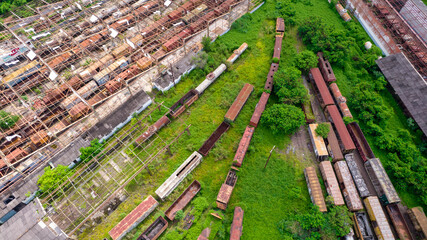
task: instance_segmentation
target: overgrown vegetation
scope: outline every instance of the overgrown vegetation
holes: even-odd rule
[[[80,151],[81,154],[80,155],[81,162],[85,163],[89,161],[101,152],[103,148],[103,144],[101,144],[97,138],[96,138],[91,141],[90,146],[89,146],[85,148],[81,148]]]
[[[302,83],[301,75],[301,71],[294,67],[281,67],[274,76],[274,93],[278,96],[280,101],[289,104],[301,104],[307,100],[307,90]]]
[[[19,117],[18,115],[14,115],[10,113],[3,110],[0,110],[0,128],[4,130],[6,130],[13,127],[19,119]]]
[[[298,54],[295,60],[296,67],[305,74],[307,74],[310,69],[316,67],[318,62],[318,59],[316,55],[312,51],[308,50],[304,50]]]
[[[74,171],[70,170],[67,166],[62,165],[58,165],[57,167],[53,169],[50,167],[46,167],[43,174],[38,180],[37,182],[41,191],[44,193],[42,194],[47,194],[48,192],[53,190],[57,187],[61,185],[66,177],[72,175]]]
[[[322,123],[318,124],[318,125],[315,130],[316,134],[324,138],[327,138],[330,130],[329,125],[326,123]]]
[[[2,0],[0,3],[0,15],[8,12],[14,8],[18,6],[20,6],[28,2],[27,0]]]

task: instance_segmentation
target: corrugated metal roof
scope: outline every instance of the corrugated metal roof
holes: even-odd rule
[[[313,203],[314,204],[318,206],[320,211],[322,212],[326,212],[328,210],[327,209],[323,194],[317,175],[314,167],[308,167],[304,169],[304,173],[306,180],[310,196]]]
[[[314,80],[314,82],[318,89],[321,96],[322,100],[325,105],[332,105],[335,103],[334,102],[327,86],[318,68],[313,68],[309,70],[312,77]]]
[[[334,166],[338,180],[342,185],[340,186],[344,186],[343,192],[344,198],[348,207],[351,211],[356,211],[361,210],[363,209],[363,205],[358,193],[351,174],[350,173],[349,169],[345,161],[339,161],[334,164]]]
[[[379,239],[389,240],[393,240],[395,239],[383,210],[379,201],[377,197],[375,196],[369,196],[371,197],[367,197],[364,201],[367,211],[371,221],[373,221],[376,223],[374,229],[374,230],[376,234]]]
[[[328,126],[329,124],[330,131],[329,131],[327,139],[329,144],[328,145],[332,154],[333,161],[338,161],[344,159],[344,157],[341,151],[341,149],[339,145],[339,143],[334,131],[330,122],[327,122]]]
[[[338,182],[333,169],[332,165],[330,161],[323,161],[319,163],[319,167],[323,178],[324,180],[325,187],[329,195],[333,197],[334,203],[336,205],[345,205],[344,200],[341,193]]]
[[[234,122],[244,105],[252,92],[254,88],[253,85],[246,83],[242,89],[239,94],[236,98],[232,105],[229,109],[225,115],[225,119],[227,119],[231,121],[232,122]]]
[[[400,199],[383,166],[382,167],[381,161],[377,158],[373,158],[368,160],[365,164],[366,168],[377,193],[380,197],[384,194],[387,199],[388,204],[389,203],[393,203],[400,202]]]
[[[324,141],[323,137],[319,136],[315,131],[316,127],[317,129],[318,124],[309,124],[308,131],[309,129],[309,133],[312,143],[316,156],[328,156],[328,152]]]
[[[336,129],[339,137],[344,146],[344,150],[346,151],[350,151],[355,149],[355,146],[347,129],[339,112],[336,106],[334,105],[329,105],[331,106],[327,106],[327,110]]]

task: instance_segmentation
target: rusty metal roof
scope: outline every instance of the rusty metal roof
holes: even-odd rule
[[[325,105],[332,105],[335,103],[334,102],[327,86],[320,72],[319,68],[312,68],[311,70],[310,68],[310,73],[318,90]]]
[[[246,83],[242,89],[241,90],[239,94],[236,98],[232,105],[229,109],[227,113],[225,115],[225,119],[227,119],[231,121],[232,122],[234,122],[244,105],[252,92],[254,88],[253,85]]]
[[[335,171],[338,179],[338,180],[343,187],[345,187],[341,190],[343,190],[344,198],[348,207],[350,211],[356,211],[361,210],[363,209],[363,205],[358,193],[351,174],[350,173],[349,169],[345,161],[339,161],[334,164]]]
[[[312,143],[316,156],[328,156],[328,152],[324,141],[323,137],[319,136],[315,131],[316,127],[317,129],[318,124],[309,124],[308,128],[310,137],[312,142]]]
[[[339,112],[336,106],[335,105],[331,105],[326,107],[329,114],[337,132],[340,139],[343,144],[345,152],[346,151],[350,151],[355,149],[355,146],[347,129]]]
[[[324,180],[325,187],[329,195],[333,197],[334,203],[334,205],[345,205],[344,200],[341,193],[338,182],[331,163],[330,161],[323,161],[319,163],[319,167],[323,178]]]
[[[304,169],[304,173],[306,180],[310,196],[313,203],[314,204],[318,206],[320,211],[322,212],[326,212],[327,210],[322,190],[314,167],[308,167]]]
[[[258,124],[263,112],[264,111],[270,95],[269,93],[263,92],[261,96],[259,101],[256,106],[253,114],[251,118],[250,123],[252,126],[257,127]]]
[[[240,167],[241,166],[247,150],[250,144],[251,139],[255,129],[253,127],[249,126],[247,126],[243,135],[241,139],[237,150],[233,160],[233,165]]]
[[[230,240],[239,240],[242,235],[243,222],[243,218],[244,212],[241,207],[236,207],[234,211],[233,221],[231,226],[230,233]]]
[[[337,161],[345,159],[341,151],[338,140],[337,138],[330,122],[326,122],[329,126],[330,130],[328,134],[327,141],[328,139],[328,145],[332,154],[333,161]]]
[[[135,227],[139,223],[143,220],[158,206],[158,203],[150,194],[145,200],[141,202],[138,206],[121,221],[112,229],[109,231],[109,235],[114,239],[112,240],[117,240],[123,238],[125,234]]]

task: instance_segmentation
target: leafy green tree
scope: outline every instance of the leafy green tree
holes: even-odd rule
[[[202,39],[202,43],[204,51],[206,52],[210,52],[211,50],[211,41],[212,41],[210,37],[206,36],[205,35]]]
[[[277,71],[274,77],[275,83],[274,90],[276,94],[282,102],[289,104],[300,104],[304,102],[307,98],[307,91],[302,83],[301,76],[301,71],[300,71],[294,67],[288,67]]]
[[[309,50],[305,50],[301,52],[300,52],[295,59],[295,64],[298,68],[300,70],[304,73],[307,74],[310,69],[316,67],[318,62],[318,58],[316,55],[316,54]]]
[[[43,174],[38,180],[37,182],[41,191],[46,194],[49,190],[51,190],[55,189],[58,186],[65,181],[65,177],[71,175],[73,172],[66,166],[62,165],[58,165],[55,169],[51,169],[51,167],[46,167]]]
[[[318,125],[315,130],[316,134],[324,138],[327,138],[330,130],[329,125],[326,123],[322,123],[318,124]]]
[[[81,152],[80,158],[84,163],[89,161],[94,157],[101,152],[103,148],[103,144],[101,144],[97,138],[96,138],[92,140],[90,146],[83,148],[80,149],[80,154]]]
[[[184,218],[184,214],[183,210],[180,210],[176,212],[175,219],[179,221],[180,220]]]
[[[276,17],[280,17],[284,19],[285,23],[291,25],[295,25],[295,19],[294,17],[296,13],[296,10],[292,4],[290,0],[284,0],[280,1],[277,1],[275,7],[275,13]]]
[[[301,109],[291,105],[283,104],[275,104],[267,109],[262,116],[262,120],[265,125],[269,126],[272,131],[276,134],[280,133],[287,134],[291,134],[295,132],[300,126],[304,124],[305,118],[303,111]]]
[[[3,110],[0,110],[0,128],[5,129],[5,130],[13,127],[19,119],[19,116],[15,115],[13,115],[10,113]]]

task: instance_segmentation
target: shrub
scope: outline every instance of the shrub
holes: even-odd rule
[[[201,51],[201,52],[191,59],[191,64],[197,65],[195,66],[198,68],[203,69],[207,63],[209,55],[208,57],[208,55],[205,51]]]
[[[206,36],[205,35],[202,39],[202,43],[204,51],[206,52],[210,52],[211,50],[211,41],[212,41],[210,37]]]
[[[102,151],[103,147],[103,145],[99,142],[100,141],[96,138],[92,140],[90,146],[85,148],[81,148],[80,151],[81,155],[80,156],[80,160],[81,158],[82,162],[87,162],[91,160],[91,159]]]
[[[269,126],[274,134],[282,133],[287,134],[291,134],[295,132],[300,126],[304,124],[305,118],[303,111],[301,109],[291,105],[281,104],[275,104],[267,109],[262,116],[262,120],[265,125]]]
[[[242,16],[242,17],[238,19],[232,24],[231,29],[235,29],[237,31],[241,33],[247,33],[250,25],[251,25],[251,22],[252,18],[250,14],[246,13],[246,14]]]
[[[73,172],[66,166],[62,165],[58,165],[55,169],[51,169],[51,167],[46,167],[43,174],[38,180],[37,182],[41,191],[45,193],[55,188],[55,186],[59,186],[63,181],[65,177],[71,175]]]
[[[19,119],[19,116],[15,115],[13,115],[10,113],[3,110],[0,110],[0,128],[4,129],[8,129],[14,126]]]
[[[329,125],[326,123],[322,123],[318,124],[318,125],[315,130],[316,134],[324,138],[327,138],[328,136],[328,134],[330,130]]]
[[[279,63],[279,59],[276,57],[275,56],[272,60],[273,63]]]
[[[302,82],[301,77],[301,71],[300,71],[294,67],[288,67],[278,71],[275,75],[274,79],[275,81],[275,86],[274,90],[276,94],[282,102],[289,104],[300,104],[304,102],[307,98],[307,91]]]
[[[184,218],[184,214],[183,210],[180,210],[176,212],[175,219],[179,221],[180,220]]]
[[[314,52],[307,50],[304,51],[300,52],[295,59],[295,64],[299,70],[306,74],[312,68],[316,67],[318,62],[318,58]]]

